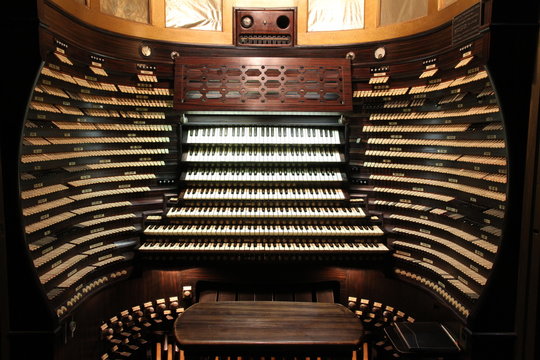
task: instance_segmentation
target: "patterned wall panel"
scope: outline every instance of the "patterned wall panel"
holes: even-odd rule
[[[182,110],[194,110],[198,109],[215,110],[281,110],[306,111],[322,109],[326,111],[340,110],[347,111],[352,109],[352,101],[350,77],[350,61],[345,59],[265,58],[246,57],[242,58],[232,58],[226,57],[213,59],[193,57],[177,58],[175,66],[175,87],[174,108]]]

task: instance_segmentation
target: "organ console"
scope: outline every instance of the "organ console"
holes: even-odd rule
[[[343,37],[342,45],[317,41],[325,34],[305,30],[309,0],[292,9],[234,9],[235,17],[222,28],[237,44],[206,44],[160,36],[201,30],[157,28],[165,1],[150,0],[153,9],[146,24],[100,13],[106,1],[38,0],[40,65],[30,91],[30,98],[14,101],[16,132],[2,132],[2,243],[7,257],[0,273],[10,303],[0,308],[11,316],[1,323],[2,346],[8,341],[12,358],[36,358],[38,352],[50,359],[190,359],[173,331],[173,322],[189,313],[192,304],[205,303],[195,328],[212,345],[215,337],[203,319],[216,320],[211,309],[250,307],[260,309],[248,316],[264,320],[264,308],[325,308],[307,302],[346,304],[346,315],[363,326],[353,344],[352,359],[422,358],[424,354],[443,359],[532,359],[536,345],[530,340],[537,306],[537,250],[533,242],[534,190],[537,94],[529,89],[533,75],[535,36],[526,25],[521,32],[527,60],[514,59],[502,49],[509,40],[497,0],[458,0],[451,4],[429,0],[429,10],[422,29],[413,34],[405,23],[372,29],[373,1],[366,2],[366,30],[347,30],[359,37]],[[451,353],[411,351],[399,329],[423,329],[443,329],[453,345]],[[232,352],[211,351],[191,358],[277,358],[272,353],[239,347]],[[281,351],[282,358],[332,358],[331,354],[314,351],[308,344],[299,344],[293,354]],[[508,76],[506,64],[519,64],[520,71]],[[288,316],[286,312],[274,314],[269,326]],[[268,24],[277,16],[287,16],[288,23]],[[326,314],[313,312],[313,321]],[[390,35],[397,28],[407,33]]]

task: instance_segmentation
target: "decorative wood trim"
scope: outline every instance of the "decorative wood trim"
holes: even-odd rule
[[[296,58],[230,57],[213,58],[193,57],[178,57],[175,62],[175,87],[174,108],[180,110],[252,110],[325,111],[352,111],[351,74],[351,61],[344,59]]]
[[[165,7],[165,2],[159,1],[150,1],[149,8],[149,21],[152,25],[160,27],[165,27],[166,20]]]

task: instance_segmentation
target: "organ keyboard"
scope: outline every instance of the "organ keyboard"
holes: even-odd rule
[[[342,141],[339,135],[339,131],[334,129],[324,129],[293,127],[265,126],[254,126],[250,127],[238,126],[239,127],[199,128],[187,130],[186,144],[284,144],[288,145],[293,144],[303,144],[307,145],[320,144],[340,144]]]
[[[384,244],[375,242],[313,242],[315,241],[305,242],[298,241],[290,242],[259,242],[253,241],[231,242],[206,241],[195,241],[175,242],[159,241],[149,242],[142,245],[139,250],[144,251],[210,251],[214,252],[237,251],[281,252],[326,252],[341,253],[350,252],[352,253],[357,251],[375,253],[388,251],[388,249]]]
[[[276,188],[191,188],[184,191],[183,196],[184,199],[205,200],[296,200],[342,200],[346,198],[345,194],[342,189],[322,188],[300,188],[298,189]]]
[[[296,162],[300,161],[309,162],[342,162],[342,157],[338,151],[329,147],[307,145],[301,148],[283,145],[275,145],[271,147],[242,145],[240,146],[230,145],[226,147],[220,146],[209,146],[203,145],[194,147],[187,152],[184,160],[190,162],[214,162],[218,161],[229,162]]]
[[[326,168],[308,168],[302,167],[298,168],[288,167],[273,168],[251,167],[253,168],[239,167],[236,168],[228,167],[207,166],[209,167],[198,167],[188,170],[183,176],[183,180],[190,181],[258,181],[271,182],[280,181],[278,182],[291,181],[315,182],[324,181],[344,181],[344,176],[338,169]]]
[[[229,236],[250,236],[254,235],[275,236],[374,236],[380,236],[384,234],[378,226],[291,226],[238,225],[206,225],[202,226],[190,225],[148,225],[144,232],[147,235],[156,235],[171,236],[180,235]]]
[[[286,217],[351,217],[364,218],[366,213],[360,208],[353,207],[347,208],[340,208],[290,207],[285,208],[281,207],[276,208],[260,207],[249,207],[245,208],[231,207],[185,207],[181,208],[170,208],[166,216],[170,218],[177,217],[212,217],[216,216],[223,217]]]
[[[221,254],[235,258],[263,260],[304,259],[314,256],[318,259],[357,259],[363,256],[372,259],[374,255],[388,253],[381,224],[377,224],[364,212],[362,198],[350,199],[347,190],[347,170],[344,165],[347,159],[346,128],[336,116],[310,117],[308,122],[291,118],[260,116],[219,117],[215,115],[192,115],[182,126],[181,158],[183,163],[178,196],[167,198],[165,212],[148,214],[144,223],[144,242],[138,250],[149,258],[174,255],[184,259],[192,254],[215,257]]]

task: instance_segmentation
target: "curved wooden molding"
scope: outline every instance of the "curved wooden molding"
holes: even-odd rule
[[[145,24],[127,20],[105,14],[99,11],[99,0],[92,0],[89,7],[79,4],[72,0],[41,0],[41,3],[51,3],[54,7],[41,7],[46,11],[57,11],[54,6],[75,17],[81,21],[97,28],[124,35],[152,40],[205,45],[233,45],[233,8],[242,6],[257,7],[297,7],[297,46],[307,46],[351,44],[380,41],[412,35],[433,29],[451,20],[457,15],[481,1],[479,0],[460,0],[439,11],[438,0],[429,0],[428,15],[411,21],[380,27],[379,22],[380,15],[379,0],[365,0],[365,28],[356,30],[307,32],[308,0],[223,0],[223,22],[222,31],[206,31],[165,27],[165,0],[149,0],[150,12],[149,24]],[[46,24],[46,14],[42,13],[39,18]]]

